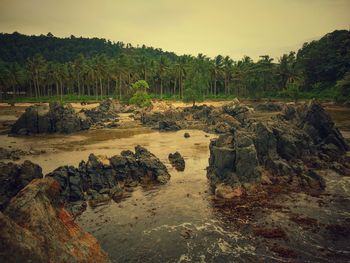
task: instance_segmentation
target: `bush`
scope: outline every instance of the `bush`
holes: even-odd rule
[[[132,84],[131,89],[133,95],[132,96],[129,100],[130,105],[131,104],[134,104],[140,107],[147,107],[151,105],[151,98],[147,91],[149,88],[149,87],[148,83],[144,80],[140,80]]]
[[[350,100],[350,72],[347,72],[341,80],[337,81],[336,88],[337,92],[336,99],[337,101],[342,102],[349,100]]]

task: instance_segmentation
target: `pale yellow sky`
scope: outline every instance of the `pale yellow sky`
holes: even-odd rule
[[[50,31],[56,36],[62,37],[71,35],[89,37],[101,37],[115,41],[131,42],[134,46],[143,44],[182,54],[189,54],[196,55],[200,52],[212,57],[218,54],[228,55],[235,59],[248,55],[255,59],[260,55],[268,54],[276,58],[284,52],[295,51],[306,41],[317,39],[327,33],[337,29],[350,29],[350,0],[247,0],[243,1],[227,0],[94,0],[0,0],[0,32],[11,32],[16,31],[26,34],[45,34]]]

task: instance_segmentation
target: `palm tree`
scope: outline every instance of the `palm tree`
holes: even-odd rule
[[[80,97],[82,93],[84,93],[81,89],[81,76],[83,73],[84,68],[85,58],[83,54],[79,54],[77,58],[74,61],[74,74],[77,82],[78,92],[78,96]]]
[[[168,69],[168,63],[165,57],[163,56],[161,56],[159,62],[159,68],[158,70],[160,82],[160,97],[162,100],[163,96],[163,79],[165,74]]]
[[[220,55],[219,55],[214,58],[212,70],[214,78],[214,94],[215,98],[217,94],[217,82],[219,77],[222,76],[223,70],[223,57]]]
[[[225,94],[226,96],[229,92],[229,85],[232,75],[233,63],[234,63],[232,59],[228,56],[226,56],[223,61],[223,68],[224,82],[224,86]]]
[[[35,96],[37,97],[41,95],[40,87],[43,79],[45,70],[47,65],[45,60],[42,56],[41,54],[37,54],[32,58],[27,60],[27,68],[30,73],[34,87],[35,91]]]
[[[177,77],[178,81],[179,89],[179,95],[182,100],[183,96],[183,80],[186,74],[186,67],[189,60],[189,56],[188,55],[184,55],[180,57],[175,64],[175,73]],[[175,91],[174,89],[174,93],[175,95]]]

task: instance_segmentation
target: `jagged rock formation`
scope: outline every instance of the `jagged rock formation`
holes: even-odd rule
[[[66,166],[60,167],[47,175],[48,177],[52,177],[59,182],[61,195],[64,201],[70,202],[83,201],[86,199],[104,199],[113,198],[116,194],[120,196],[123,186],[133,184],[152,182],[163,184],[169,180],[170,176],[164,164],[154,155],[146,149],[140,146],[135,146],[135,154],[131,151],[123,151],[120,155],[116,155],[109,158],[105,156],[97,156],[90,154],[87,162],[83,161],[80,163],[78,168],[71,166]]]
[[[11,198],[15,196],[17,193],[34,179],[43,177],[42,171],[41,167],[29,161],[24,161],[24,164],[4,163],[0,162],[0,211],[3,211],[9,202]]]
[[[251,120],[243,127],[232,129],[230,133],[222,135],[217,139],[211,141],[209,165],[207,175],[213,188],[219,187],[219,196],[240,196],[230,194],[226,187],[231,187],[231,192],[245,190],[254,185],[262,183],[284,183],[294,187],[308,189],[323,189],[325,186],[323,178],[316,173],[315,168],[332,168],[343,174],[350,175],[350,168],[349,161],[344,154],[350,148],[328,115],[319,103],[313,101],[300,107],[286,106],[281,115],[271,121],[264,122]]]
[[[26,135],[42,133],[71,133],[92,128],[90,127],[99,128],[113,128],[118,126],[118,112],[125,110],[120,104],[116,104],[110,99],[105,99],[96,108],[90,109],[84,109],[77,113],[70,104],[64,104],[57,102],[50,103],[48,108],[46,105],[35,105],[28,108],[26,110],[20,117],[12,127],[11,132],[13,134]]]
[[[281,103],[267,102],[263,103],[261,103],[254,106],[254,109],[258,111],[276,112],[281,111],[283,109],[283,105],[282,107]]]
[[[24,135],[42,133],[70,133],[82,130],[90,129],[91,122],[84,114],[76,113],[70,104],[62,104],[58,102],[54,102],[49,104],[49,108],[45,105],[35,105],[28,108],[26,110],[20,117],[12,127],[11,132],[13,134],[17,134]]]
[[[242,104],[237,100],[234,101],[219,108],[204,105],[191,107],[172,109],[165,110],[164,112],[143,112],[141,118],[142,124],[161,130],[167,131],[192,128],[198,128],[208,132],[223,133],[229,133],[232,128],[237,128],[243,125],[251,113],[252,109]]]
[[[14,197],[8,205],[4,212],[0,212],[0,257],[3,262],[39,262],[80,262],[84,263],[93,262],[110,262],[107,255],[100,247],[97,240],[91,235],[82,231],[80,227],[72,221],[73,219],[68,212],[57,203],[59,192],[59,184],[53,179],[48,177],[43,179],[36,179],[29,184]]]
[[[180,171],[184,171],[185,167],[185,161],[184,159],[179,152],[176,151],[175,153],[170,153],[168,157],[169,160],[173,167],[175,167],[176,170]]]
[[[91,109],[84,109],[81,111],[87,115],[91,119],[93,123],[111,121],[118,117],[118,112],[120,112],[122,108],[120,104],[115,104],[112,99],[108,99],[101,101],[99,105],[95,108]]]

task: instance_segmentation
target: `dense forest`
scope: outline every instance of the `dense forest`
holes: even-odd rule
[[[3,99],[15,99],[21,97],[33,97],[73,95],[80,99],[89,96],[97,99],[102,97],[113,96],[122,99],[129,96],[131,84],[139,80],[145,80],[149,85],[149,91],[153,97],[180,99],[229,98],[234,96],[244,98],[282,98],[315,97],[342,100],[350,100],[350,30],[338,30],[324,36],[319,40],[306,43],[296,52],[281,55],[277,62],[268,55],[263,55],[255,62],[248,55],[237,61],[227,56],[218,55],[212,59],[200,53],[196,56],[180,55],[144,45],[135,47],[130,44],[95,38],[92,39],[72,36],[68,38],[59,38],[52,35],[28,36],[16,32],[11,34],[0,34],[0,93]]]

